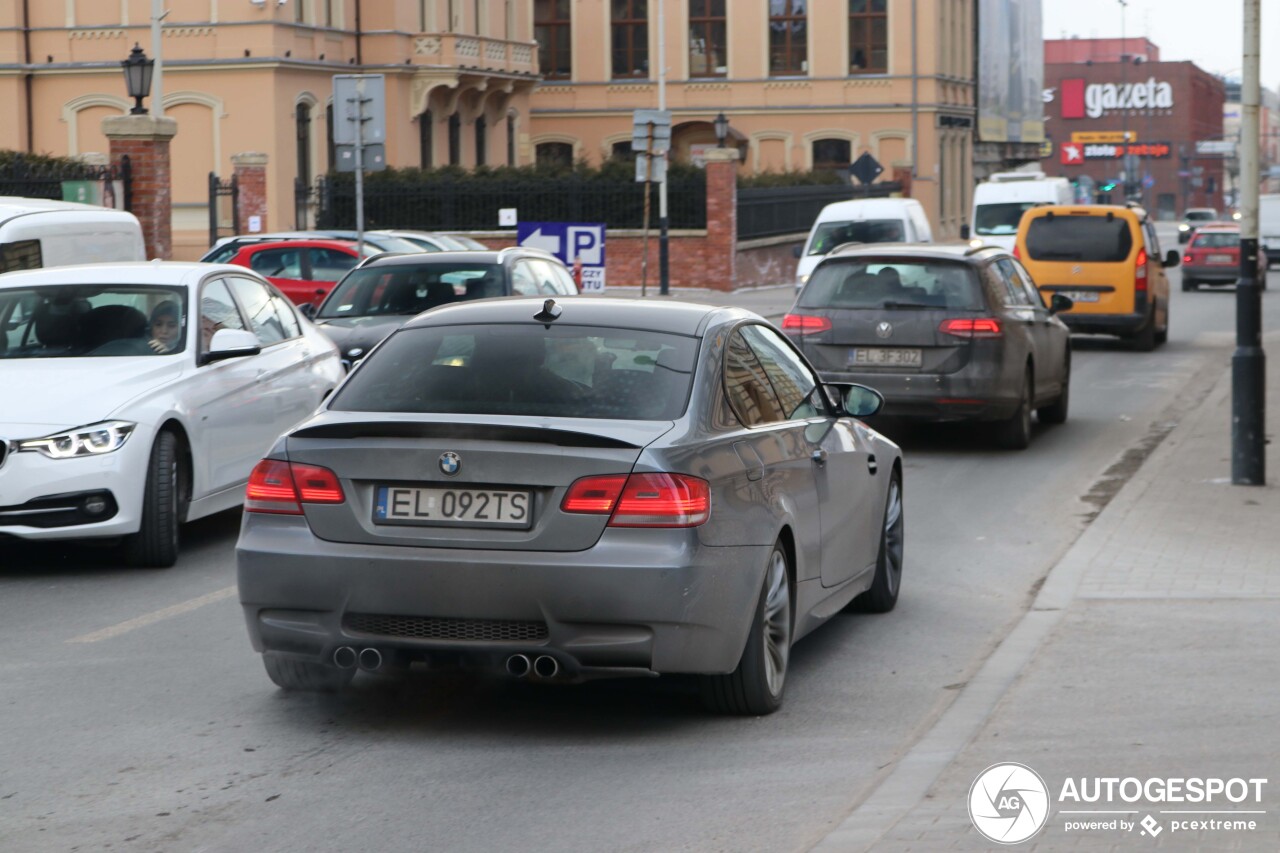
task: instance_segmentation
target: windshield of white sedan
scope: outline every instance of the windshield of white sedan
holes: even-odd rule
[[[436,263],[416,265],[383,265],[355,270],[345,277],[322,306],[317,318],[326,319],[358,316],[413,315],[450,302],[504,295],[503,272],[501,265],[485,263]]]
[[[818,309],[912,309],[978,310],[983,307],[977,279],[972,268],[965,264],[945,261],[884,258],[870,258],[854,261],[827,261],[817,268],[799,297],[798,307]]]
[[[0,358],[33,358],[155,356],[181,352],[186,348],[187,308],[185,288],[136,285],[48,285],[0,290]]]
[[[517,415],[648,420],[669,420],[679,417],[687,404],[698,340],[668,333],[587,326],[527,325],[442,326],[400,330],[369,356],[338,393],[330,408],[341,411]]]

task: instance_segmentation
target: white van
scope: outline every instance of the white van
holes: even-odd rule
[[[932,232],[924,209],[917,200],[905,198],[881,198],[877,199],[861,199],[832,203],[823,208],[816,220],[803,247],[797,250],[797,287],[803,286],[818,263],[836,246],[849,242],[870,243],[926,243],[933,242]]]
[[[1070,181],[1061,177],[1048,177],[1041,171],[1021,172],[994,173],[988,181],[980,184],[975,188],[972,215],[972,236],[987,244],[999,246],[1007,251],[1012,251],[1022,215],[1026,210],[1039,204],[1073,204],[1074,196]]]
[[[1280,264],[1280,194],[1264,194],[1259,196],[1259,242],[1266,254],[1268,268],[1276,264]]]
[[[87,204],[17,197],[0,197],[0,272],[112,261],[146,261],[146,254],[140,223],[132,213]]]

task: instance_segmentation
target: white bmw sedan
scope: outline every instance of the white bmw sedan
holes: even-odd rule
[[[133,566],[167,567],[178,558],[179,524],[242,504],[248,474],[278,436],[309,415],[344,376],[336,348],[265,279],[239,266],[155,262],[76,266],[0,275],[0,535],[35,540],[122,537],[122,558]]]

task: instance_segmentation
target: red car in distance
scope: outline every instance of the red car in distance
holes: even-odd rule
[[[341,278],[361,261],[361,257],[352,241],[328,239],[315,239],[252,243],[245,246],[226,262],[251,268],[268,279],[296,304],[319,304]],[[378,254],[378,250],[366,245],[363,256]]]
[[[1212,222],[1197,227],[1183,254],[1182,271],[1182,291],[1194,291],[1201,285],[1235,285],[1239,279],[1240,267],[1240,225],[1233,222]],[[1258,256],[1258,281],[1261,289],[1266,289],[1266,273],[1268,265],[1265,251],[1260,246]]]

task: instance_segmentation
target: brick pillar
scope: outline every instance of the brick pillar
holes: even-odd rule
[[[171,200],[170,141],[177,133],[177,124],[174,119],[149,115],[110,116],[102,121],[102,129],[109,141],[111,162],[118,162],[123,155],[129,156],[131,169],[131,211],[141,222],[146,252],[149,258],[169,260],[172,256],[172,221]]]
[[[259,233],[268,231],[267,222],[267,194],[266,165],[268,161],[268,155],[260,152],[244,152],[231,156],[238,192],[238,218],[240,230],[244,233]],[[257,222],[253,222],[253,217],[257,217]]]
[[[736,287],[736,241],[737,204],[736,183],[739,153],[735,148],[715,148],[705,152],[704,157],[706,176],[706,205],[707,231],[705,252],[706,268],[706,282],[713,289],[731,291]]]

